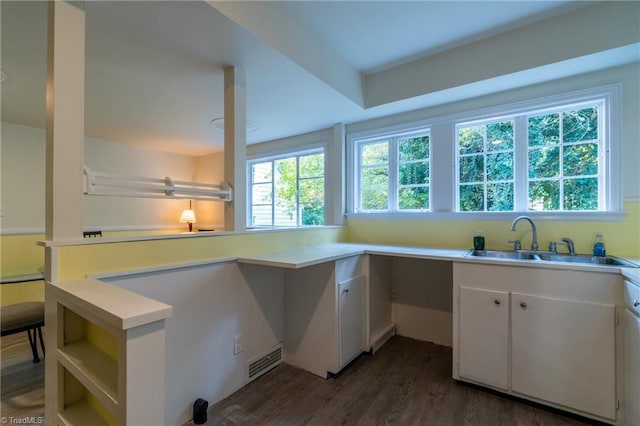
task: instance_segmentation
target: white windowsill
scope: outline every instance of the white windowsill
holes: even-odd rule
[[[512,220],[518,216],[524,215],[536,220],[549,221],[622,221],[624,217],[627,213],[623,211],[609,212],[597,211],[599,212],[468,212],[464,213],[460,212],[408,212],[404,213],[392,212],[347,213],[347,220],[443,220],[452,221],[456,220],[465,221],[503,221]]]

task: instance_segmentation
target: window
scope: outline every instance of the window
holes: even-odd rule
[[[490,123],[458,126],[458,148],[459,152],[458,163],[459,189],[458,205],[459,211],[514,211],[514,121],[509,120]]]
[[[324,152],[314,151],[281,158],[266,160],[256,160],[248,163],[249,175],[250,198],[248,216],[248,226],[252,227],[267,226],[293,226],[324,225]]]
[[[358,211],[371,212],[392,212],[429,211],[429,203],[430,187],[429,177],[430,169],[430,136],[427,130],[422,130],[415,132],[389,135],[385,137],[356,140],[355,144],[357,155],[357,178],[356,203]]]
[[[602,116],[605,112],[604,100],[597,100],[586,103],[560,106],[552,109],[524,112],[510,118],[491,119],[456,125],[457,153],[456,169],[457,183],[457,211],[464,212],[531,211],[594,211],[607,210],[604,194],[605,182],[603,151],[605,146]]]
[[[598,104],[586,107],[572,108],[556,112],[529,116],[527,125],[528,137],[527,143],[528,155],[528,209],[536,211],[589,210],[600,210],[601,176],[599,161],[603,143],[598,123],[598,118],[601,108]]]
[[[413,122],[389,125],[390,117],[380,121],[385,127],[373,128],[375,121],[353,127],[365,129],[348,134],[347,203],[349,217],[363,219],[405,218],[410,219],[513,219],[513,212],[521,212],[536,218],[581,220],[587,218],[617,220],[623,216],[623,201],[621,187],[621,84],[606,86],[494,106],[483,109],[438,116],[430,109],[416,111],[398,118],[415,117],[422,111],[435,114]]]

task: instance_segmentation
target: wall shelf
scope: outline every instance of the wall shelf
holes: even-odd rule
[[[58,423],[65,425],[78,425],[109,426],[109,423],[104,420],[89,404],[85,399],[71,404],[64,408],[64,410],[58,414]]]
[[[83,192],[87,195],[144,198],[183,199],[228,202],[232,201],[232,188],[225,182],[215,184],[174,180],[170,177],[154,178],[131,176],[123,176],[93,171],[84,165],[83,182]]]
[[[116,362],[107,355],[85,340],[66,345],[59,350],[59,362],[70,372],[94,395],[109,409],[113,412],[117,412],[118,401],[117,388],[118,366]]]

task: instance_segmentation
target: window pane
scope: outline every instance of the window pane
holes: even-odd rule
[[[483,185],[482,184],[478,185],[460,185],[460,202],[459,211],[484,211],[484,196]]]
[[[571,145],[564,147],[563,158],[563,172],[565,176],[571,176],[594,175],[598,174],[598,147],[597,143],[587,143],[585,144]]]
[[[564,182],[564,210],[598,210],[598,182],[597,178],[583,178],[579,179],[569,179]]]
[[[546,115],[542,115],[528,118],[528,146],[539,146],[559,143],[559,114],[550,114]]]
[[[324,154],[321,153],[317,154],[302,156],[299,159],[299,177],[302,178],[317,177],[324,176]]]
[[[504,152],[506,153],[488,154],[487,157],[487,181],[505,180],[509,180],[513,179],[513,152]]]
[[[496,183],[496,184],[487,184],[487,211],[514,211],[514,188],[513,183]]]
[[[424,162],[413,162],[415,163],[401,164],[399,167],[398,175],[399,184],[402,185],[425,184],[428,183],[429,175],[429,167],[428,163]]]
[[[324,205],[315,203],[317,204],[311,204],[301,205],[301,223],[303,226],[316,225],[324,225]]]
[[[533,149],[529,151],[529,178],[533,178],[554,177],[559,176],[559,147],[550,147],[548,148]]]
[[[379,187],[388,187],[388,167],[370,167],[362,169],[361,174],[361,184],[362,188]]]
[[[297,226],[297,217],[296,219],[297,207],[296,197],[297,187],[297,165],[296,156],[283,159],[275,160],[274,163],[275,177],[274,181],[275,203],[275,225],[280,226]]]
[[[271,182],[272,178],[272,162],[266,162],[264,163],[259,163],[251,165],[252,175],[252,182],[255,183]]]
[[[480,182],[484,181],[484,159],[483,155],[475,155],[471,156],[461,157],[459,161],[459,167],[460,181],[461,183],[474,182]]]
[[[271,205],[261,205],[259,206],[252,206],[252,226],[272,226],[273,224],[272,210]]]
[[[489,151],[502,150],[509,150],[513,149],[514,143],[513,121],[508,121],[507,122],[503,122],[488,124],[486,129],[487,133],[487,148]]]
[[[364,189],[362,192],[362,209],[367,210],[388,210],[388,189]]]
[[[252,204],[270,204],[272,201],[272,186],[270,182],[268,183],[258,184],[252,185]]]
[[[418,209],[427,210],[429,207],[429,187],[416,187],[412,188],[403,188],[399,190],[398,207],[401,210],[413,210]]]
[[[299,185],[299,202],[303,204],[307,204],[311,203],[316,204],[322,204],[324,199],[324,178],[315,178],[313,179],[308,179],[300,180]]]
[[[560,189],[558,180],[547,180],[543,181],[529,182],[529,210],[540,211],[559,210],[560,206]]]
[[[398,157],[400,161],[404,161],[425,159],[429,157],[429,137],[426,136],[399,140],[398,145]]]
[[[594,140],[598,138],[598,128],[597,130],[598,117],[597,108],[587,108],[579,110],[563,112],[563,142],[576,142],[581,141]]]
[[[478,153],[484,151],[484,126],[478,126],[459,129],[458,137],[459,153],[461,154]]]
[[[361,145],[361,160],[362,166],[371,165],[375,165],[389,162],[388,161],[388,141],[366,144]]]

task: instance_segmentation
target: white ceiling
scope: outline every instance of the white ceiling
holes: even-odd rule
[[[258,130],[247,134],[248,143],[257,143],[325,128],[339,122],[353,122],[495,91],[497,82],[502,89],[628,61],[618,55],[605,65],[600,58],[587,67],[584,62],[555,71],[547,70],[544,77],[521,74],[508,83],[493,81],[457,92],[453,89],[427,94],[422,93],[372,107],[363,100],[361,79],[383,72],[387,73],[404,64],[584,7],[587,3],[566,1],[329,1],[268,2],[168,1],[86,1],[86,67],[85,134],[92,137],[194,155],[222,150],[223,132],[210,126],[210,120],[223,115],[223,66],[234,65],[246,73],[247,119],[257,125]],[[2,120],[37,127],[45,126],[46,26],[46,2],[1,1],[1,65],[8,78],[2,85]],[[637,51],[632,50],[631,58],[637,60]]]

